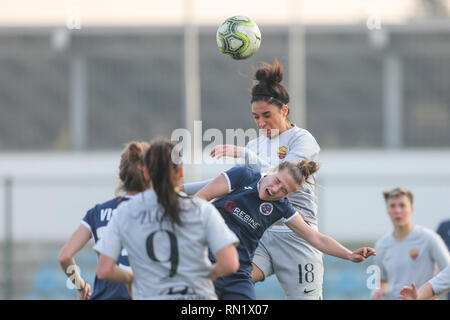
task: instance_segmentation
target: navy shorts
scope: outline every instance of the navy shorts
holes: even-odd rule
[[[219,300],[255,300],[256,298],[254,286],[255,284],[252,279],[250,275],[238,274],[232,274],[234,275],[219,278],[214,282],[215,290]]]

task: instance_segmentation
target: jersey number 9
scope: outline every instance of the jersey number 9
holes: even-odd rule
[[[166,230],[158,230],[148,235],[146,242],[146,248],[148,256],[154,261],[159,262],[170,262],[170,270],[169,277],[173,277],[176,274],[179,261],[179,255],[177,241],[175,234],[173,232]],[[154,247],[154,239],[155,235],[160,232],[167,233],[169,239],[170,245],[170,257],[166,260],[160,260],[156,257]]]

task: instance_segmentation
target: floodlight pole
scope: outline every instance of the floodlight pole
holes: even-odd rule
[[[86,58],[80,55],[76,54],[70,58],[70,112],[71,134],[71,146],[73,150],[80,151],[86,148],[87,134],[87,75]]]
[[[4,244],[4,275],[5,279],[4,292],[4,299],[7,300],[13,299],[13,280],[14,272],[13,274],[14,267],[13,244],[13,219],[12,204],[13,198],[12,190],[13,186],[11,177],[6,177],[4,181],[4,201],[5,223],[4,228],[5,233]]]
[[[193,150],[191,150],[192,158],[187,160],[191,160],[194,165],[186,172],[186,178],[193,181],[198,181],[202,179],[201,174],[202,148],[202,133],[194,131],[194,121],[201,121],[201,88],[200,77],[199,54],[199,39],[198,26],[194,24],[195,0],[184,0],[184,65],[185,97],[183,113],[184,113],[184,122],[185,128],[189,130],[191,137]]]

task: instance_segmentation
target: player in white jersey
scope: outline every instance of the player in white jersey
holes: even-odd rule
[[[411,287],[405,286],[400,292],[399,298],[406,300],[424,300],[437,297],[444,294],[450,290],[450,265],[449,265],[437,275],[427,282],[417,291],[415,283],[411,283]]]
[[[100,253],[97,271],[98,277],[111,281],[126,283],[132,292],[133,299],[217,299],[212,282],[217,278],[234,272],[239,268],[238,255],[235,246],[238,242],[238,238],[226,225],[218,211],[209,203],[203,200],[188,197],[178,193],[182,176],[182,167],[180,161],[171,157],[179,154],[174,144],[166,140],[159,140],[152,143],[145,157],[144,173],[152,181],[152,188],[138,195],[118,207],[117,212],[111,220],[100,242],[93,248]],[[114,262],[124,247],[127,251],[133,274],[117,267]],[[215,256],[216,262],[213,266],[208,258],[208,246]]]
[[[423,285],[435,275],[435,266],[442,270],[450,264],[450,255],[441,237],[433,231],[418,225],[412,224],[411,217],[414,210],[413,205],[413,194],[408,190],[404,188],[396,188],[392,190],[383,193],[387,207],[387,212],[391,220],[394,227],[394,231],[386,235],[376,242],[376,247],[377,255],[375,259],[376,263],[380,269],[381,288],[372,291],[372,299],[378,300],[383,299],[393,300],[398,298],[401,289],[413,282],[419,287]]]
[[[129,293],[123,284],[112,283],[96,278],[93,292],[91,292],[91,286],[81,276],[75,262],[74,257],[87,243],[92,238],[96,243],[102,236],[102,232],[105,228],[118,205],[122,202],[127,201],[136,194],[145,190],[149,187],[149,182],[143,177],[142,167],[145,154],[149,147],[148,143],[132,141],[128,143],[121,154],[121,158],[119,168],[119,177],[121,182],[116,191],[116,197],[104,203],[97,205],[88,211],[75,232],[61,250],[58,259],[62,269],[77,287],[78,291],[78,299],[82,300],[91,299],[99,300],[110,299],[130,299]],[[117,259],[117,264],[129,268],[128,256],[124,253]]]
[[[284,161],[316,160],[321,149],[314,137],[307,130],[297,127],[288,120],[289,109],[288,104],[290,99],[288,91],[281,83],[283,76],[283,68],[276,59],[273,65],[266,64],[257,70],[254,77],[257,82],[253,87],[251,94],[252,113],[256,124],[263,134],[248,143],[245,148],[232,145],[223,145],[217,146],[211,151],[211,156],[219,158],[225,156],[245,159],[245,164],[253,169],[265,172]],[[265,232],[255,253],[252,276],[255,282],[262,281],[272,274],[276,275],[288,299],[322,299],[323,269],[323,262],[322,253],[316,249],[303,239],[299,237],[280,221]],[[313,184],[304,183],[302,188],[288,197],[289,201],[300,213],[303,219],[314,229],[318,231],[317,206],[317,200]]]

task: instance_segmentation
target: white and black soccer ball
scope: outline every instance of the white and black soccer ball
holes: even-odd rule
[[[260,46],[261,40],[261,33],[256,23],[249,18],[244,16],[234,16],[225,20],[218,29],[216,36],[217,44],[221,52],[234,59],[239,60],[249,58],[257,52]]]

